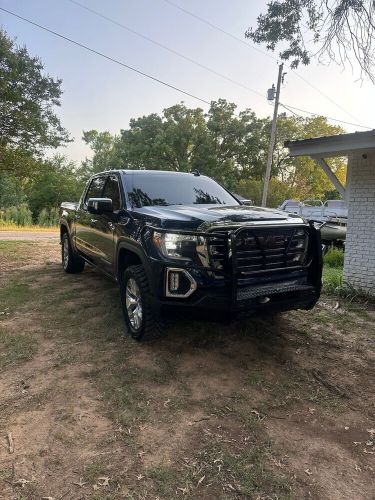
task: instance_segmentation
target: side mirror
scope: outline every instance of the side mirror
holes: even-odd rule
[[[113,207],[112,200],[108,198],[89,198],[87,208],[90,213],[95,214],[112,213],[113,211]]]

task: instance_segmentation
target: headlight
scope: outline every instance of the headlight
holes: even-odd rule
[[[164,233],[154,232],[153,237],[154,243],[161,253],[167,257],[192,261],[195,261],[199,252],[198,246],[205,244],[203,238],[195,235],[189,235],[169,233]]]

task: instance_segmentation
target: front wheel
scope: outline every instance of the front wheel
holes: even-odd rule
[[[122,282],[120,287],[121,301],[125,322],[128,330],[131,336],[138,341],[151,340],[160,336],[162,329],[160,318],[156,315],[152,309],[149,297],[150,290],[148,280],[142,265],[136,265],[128,267],[124,273]]]
[[[61,242],[62,250],[62,266],[65,272],[70,273],[78,273],[84,271],[85,261],[81,257],[75,254],[72,248],[68,233],[64,232],[62,236]]]

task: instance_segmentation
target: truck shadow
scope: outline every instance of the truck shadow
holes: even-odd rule
[[[234,319],[229,322],[222,318],[214,319],[210,317],[194,318],[175,314],[163,317],[163,331],[161,337],[150,342],[138,342],[134,340],[127,334],[125,324],[122,317],[119,292],[115,283],[94,270],[86,270],[82,276],[88,289],[95,294],[95,302],[99,303],[101,308],[111,314],[115,323],[119,325],[123,332],[125,342],[134,344],[137,351],[141,350],[162,356],[170,355],[180,357],[185,351],[194,352],[200,352],[212,355],[225,352],[226,358],[232,358],[234,362],[240,358],[263,359],[268,358],[277,359],[281,364],[289,359],[288,349],[292,343],[297,345],[305,333],[288,320],[288,313],[269,315],[262,315],[256,314],[244,319]]]

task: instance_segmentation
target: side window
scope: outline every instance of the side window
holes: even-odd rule
[[[102,192],[106,178],[106,177],[102,176],[104,177],[97,177],[92,180],[86,195],[85,199],[84,204],[87,205],[88,199],[91,198],[99,198],[102,196]]]
[[[120,210],[121,206],[121,199],[118,178],[114,176],[110,176],[107,180],[104,190],[103,197],[111,199],[113,204],[113,211],[115,211]]]

